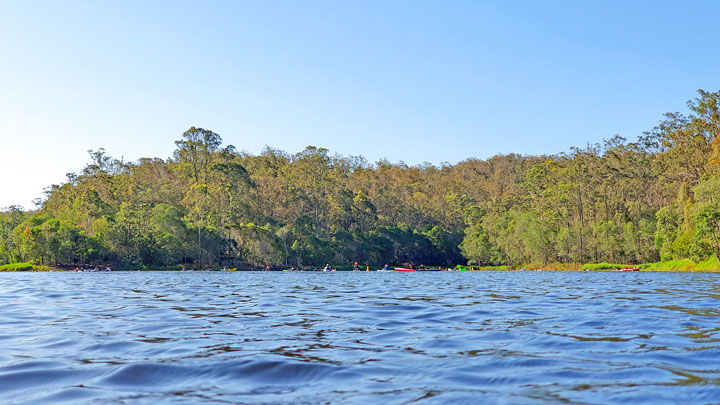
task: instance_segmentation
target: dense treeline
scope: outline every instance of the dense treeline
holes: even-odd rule
[[[37,211],[25,212],[13,206],[0,212],[0,263],[26,261],[49,265],[106,264],[153,267],[185,263],[197,266],[278,265],[305,266],[358,261],[373,266],[386,263],[481,264],[507,264],[604,261],[634,263],[681,258],[702,259],[720,253],[720,142],[716,138],[720,132],[719,93],[699,92],[699,97],[687,103],[692,115],[667,114],[658,126],[631,143],[618,136],[601,143],[552,156],[499,155],[485,160],[469,159],[453,165],[410,167],[385,161],[370,164],[362,157],[331,155],[328,150],[311,146],[295,155],[267,147],[259,156],[237,151],[231,146],[223,147],[220,135],[201,128],[189,128],[176,143],[173,159],[144,159],[129,164],[109,157],[104,150],[90,151],[91,161],[81,173],[68,175],[66,184],[51,186]]]

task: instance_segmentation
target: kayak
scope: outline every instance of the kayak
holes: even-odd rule
[[[394,270],[397,271],[411,272],[415,272],[416,270],[411,268],[395,267],[394,266]]]

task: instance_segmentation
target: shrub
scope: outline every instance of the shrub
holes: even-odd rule
[[[12,263],[8,264],[2,265],[0,267],[0,271],[26,271],[35,269],[34,265],[30,263]]]

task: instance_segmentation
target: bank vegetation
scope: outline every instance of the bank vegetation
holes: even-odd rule
[[[698,97],[688,103],[690,114],[667,113],[657,126],[631,142],[619,136],[550,156],[499,155],[486,159],[471,158],[455,164],[409,166],[384,160],[372,163],[360,156],[342,156],[313,145],[293,154],[268,147],[256,156],[223,144],[220,135],[202,128],[190,128],[176,141],[172,159],[145,158],[129,163],[110,157],[103,149],[91,151],[89,162],[80,173],[69,174],[65,183],[51,186],[36,210],[26,211],[14,206],[0,211],[0,264],[22,262],[48,266],[111,265],[129,268],[153,268],[186,263],[194,267],[309,266],[353,263],[375,266],[391,263],[504,266],[592,263],[631,264],[654,263],[659,270],[663,263],[715,263],[720,255],[720,92],[699,91]]]

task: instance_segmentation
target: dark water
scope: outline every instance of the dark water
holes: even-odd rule
[[[600,403],[720,403],[720,274],[514,272],[394,273],[209,273],[114,273],[0,273],[0,402],[10,404],[96,403],[100,404],[225,403]]]

